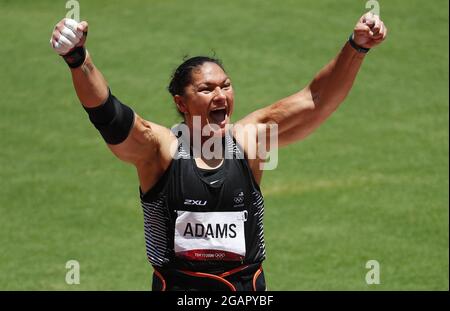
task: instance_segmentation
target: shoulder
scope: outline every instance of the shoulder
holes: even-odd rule
[[[245,155],[245,157],[256,181],[259,184],[262,178],[263,169],[264,163],[266,160],[270,145],[269,141],[271,132],[270,126],[267,124],[255,122],[248,122],[252,119],[248,118],[237,122],[238,123],[233,124],[232,133],[236,141],[241,147]]]
[[[178,149],[178,140],[173,131],[168,128],[143,119],[137,122],[141,123],[135,127],[135,140],[139,141],[142,146],[139,157],[135,163],[142,191],[147,192],[148,190],[153,188],[169,168],[173,160]]]
[[[177,139],[168,128],[149,121],[144,119],[137,114],[135,114],[134,123],[126,140],[118,145],[107,145],[117,157],[126,162],[141,166],[146,163],[151,162],[153,163],[166,160],[171,157],[170,150],[170,145]]]

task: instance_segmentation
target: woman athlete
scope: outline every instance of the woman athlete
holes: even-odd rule
[[[144,216],[144,225],[147,255],[153,269],[153,290],[211,290],[256,291],[267,289],[261,264],[265,258],[263,227],[264,201],[259,185],[263,174],[267,142],[275,136],[268,128],[276,124],[278,146],[294,143],[306,137],[333,113],[348,95],[360,67],[368,51],[386,39],[387,29],[378,16],[368,13],[359,19],[350,37],[336,57],[321,70],[308,85],[294,94],[252,113],[230,126],[234,105],[234,93],[231,79],[218,59],[200,56],[187,59],[175,70],[168,89],[178,110],[185,121],[172,129],[144,119],[113,96],[102,74],[95,66],[85,47],[88,25],[85,21],[79,23],[70,19],[64,19],[57,23],[50,41],[52,47],[69,65],[76,93],[91,121],[103,137],[109,148],[118,158],[135,166],[138,174],[140,195]]]

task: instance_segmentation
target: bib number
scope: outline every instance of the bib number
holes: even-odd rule
[[[212,260],[235,261],[240,261],[244,259],[246,252],[244,223],[247,219],[247,211],[231,212],[199,212],[177,211],[177,217],[175,227],[174,243],[176,256],[189,260],[203,261]]]

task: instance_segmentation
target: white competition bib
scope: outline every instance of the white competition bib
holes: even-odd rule
[[[177,211],[178,216],[176,220],[174,242],[176,256],[191,260],[198,260],[202,261],[207,260],[240,261],[245,257],[246,252],[245,239],[244,223],[247,219],[247,211],[231,212],[199,212]]]

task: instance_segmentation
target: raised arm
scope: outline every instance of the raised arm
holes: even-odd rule
[[[56,25],[50,42],[53,49],[64,58],[70,69],[75,90],[80,101],[88,114],[89,118],[101,134],[112,152],[121,160],[134,164],[137,168],[140,177],[147,176],[141,179],[141,185],[147,186],[152,184],[165,169],[170,161],[169,146],[167,142],[171,142],[174,138],[169,129],[145,120],[139,116],[129,107],[122,103],[111,94],[106,81],[101,73],[94,64],[89,54],[85,48],[88,26],[87,22],[78,23],[70,19],[63,19]]]
[[[352,87],[354,81],[366,54],[367,50],[381,43],[387,35],[387,29],[378,16],[368,13],[361,17],[354,29],[352,37],[344,46],[338,55],[318,73],[310,83],[302,90],[269,106],[254,112],[240,122],[245,123],[278,123],[278,140],[280,147],[300,140],[306,137],[332,114],[344,100]]]

